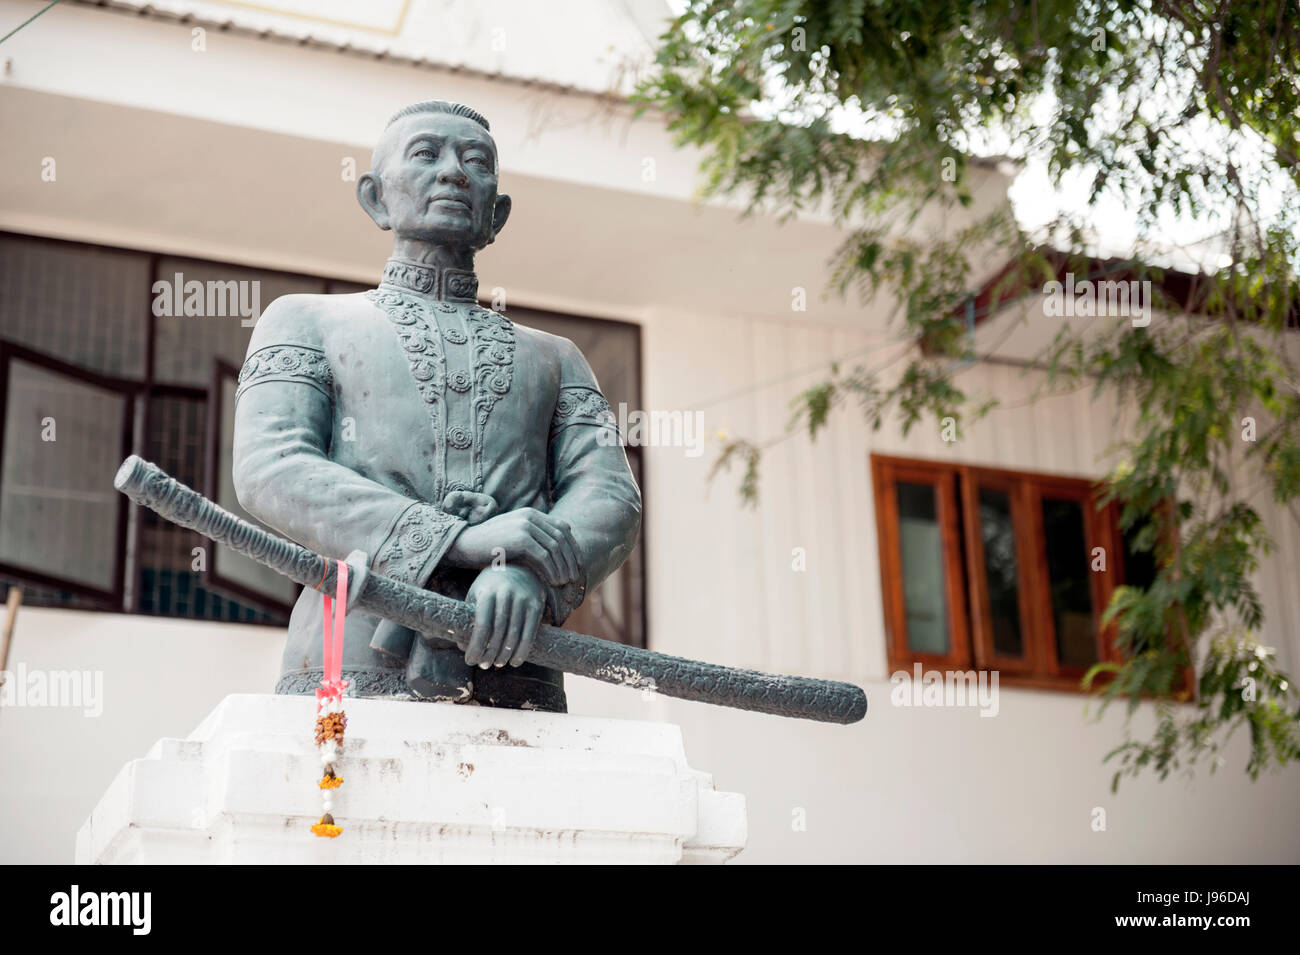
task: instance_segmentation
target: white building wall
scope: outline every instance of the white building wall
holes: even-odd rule
[[[1300,833],[1286,824],[1300,806],[1300,778],[1294,773],[1248,782],[1243,738],[1236,741],[1217,775],[1125,782],[1114,796],[1103,755],[1123,737],[1119,711],[1093,723],[1080,694],[1003,688],[996,718],[982,718],[977,711],[894,707],[890,702],[867,454],[871,451],[1083,475],[1099,472],[1089,456],[1106,444],[1108,417],[1083,392],[1038,405],[1007,408],[951,447],[921,429],[906,439],[889,427],[874,435],[846,410],[814,445],[798,435],[771,449],[762,469],[762,505],[756,512],[740,509],[732,478],[705,484],[715,447],[692,459],[676,447],[645,450],[650,644],[657,650],[740,666],[850,680],[865,687],[872,707],[863,723],[846,727],[792,721],[674,701],[570,677],[571,711],[584,714],[672,720],[682,725],[692,763],[713,773],[720,788],[748,795],[752,840],[743,861],[1295,862],[1300,859]],[[156,737],[184,735],[225,693],[264,691],[277,673],[282,636],[264,628],[27,608],[20,616],[10,667],[102,670],[105,707],[97,719],[60,709],[0,709],[0,764],[8,768],[0,796],[0,852],[4,861],[69,861],[75,830],[123,761],[142,754]],[[862,337],[811,323],[655,315],[645,324],[646,405],[661,409],[690,408],[711,398],[744,392],[706,415],[708,425],[762,438],[781,433],[788,398],[817,376],[792,374],[861,346]],[[1269,520],[1282,548],[1261,573],[1270,627],[1287,667],[1297,658],[1293,577],[1297,539],[1287,520]],[[1013,404],[1032,383],[1017,368],[994,366],[965,373]],[[791,571],[792,547],[807,548],[807,572]],[[1091,829],[1097,807],[1106,810],[1106,832]],[[1150,726],[1150,706],[1143,706],[1135,727]]]

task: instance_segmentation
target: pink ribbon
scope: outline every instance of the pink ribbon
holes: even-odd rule
[[[323,641],[323,677],[320,688],[316,690],[318,709],[329,699],[340,700],[349,683],[341,679],[342,656],[348,585],[348,566],[340,560],[337,565],[336,593],[334,598],[324,594]]]

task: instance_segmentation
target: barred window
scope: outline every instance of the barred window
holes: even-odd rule
[[[111,486],[123,456],[134,451],[242,517],[230,476],[234,385],[251,336],[253,319],[278,296],[295,293],[347,293],[368,287],[345,281],[0,232],[0,585],[22,583],[28,605],[107,610],[283,626],[300,588],[282,576],[130,503]],[[638,407],[640,396],[640,338],[637,326],[513,307],[507,313],[512,320],[571,338],[583,350],[611,403]],[[645,645],[643,557],[640,544],[625,565],[588,598],[569,624],[610,640]],[[183,291],[190,281],[205,289],[204,317],[187,316]],[[642,478],[638,448],[627,449],[638,483]]]

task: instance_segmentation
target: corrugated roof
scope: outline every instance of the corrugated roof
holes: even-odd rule
[[[542,89],[620,99],[631,93],[638,69],[648,64],[672,15],[667,0],[369,0],[364,5],[348,0],[262,0],[261,4],[236,0],[66,0],[70,3],[255,36],[268,40],[369,58],[517,83]],[[969,157],[973,165],[1014,175],[1015,160],[998,155]],[[504,40],[504,50],[491,49],[496,38]],[[312,14],[292,12],[310,7]]]
[[[263,0],[262,4],[222,0],[72,0],[78,4],[377,59],[506,80],[563,91],[620,96],[630,92],[630,77],[635,67],[648,61],[671,14],[665,0],[548,0],[544,4],[514,0],[385,0],[364,4],[294,0]]]

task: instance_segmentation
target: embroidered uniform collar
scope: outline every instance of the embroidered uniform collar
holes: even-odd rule
[[[473,271],[422,264],[394,257],[387,261],[380,285],[412,291],[440,300],[477,302],[478,279]]]

